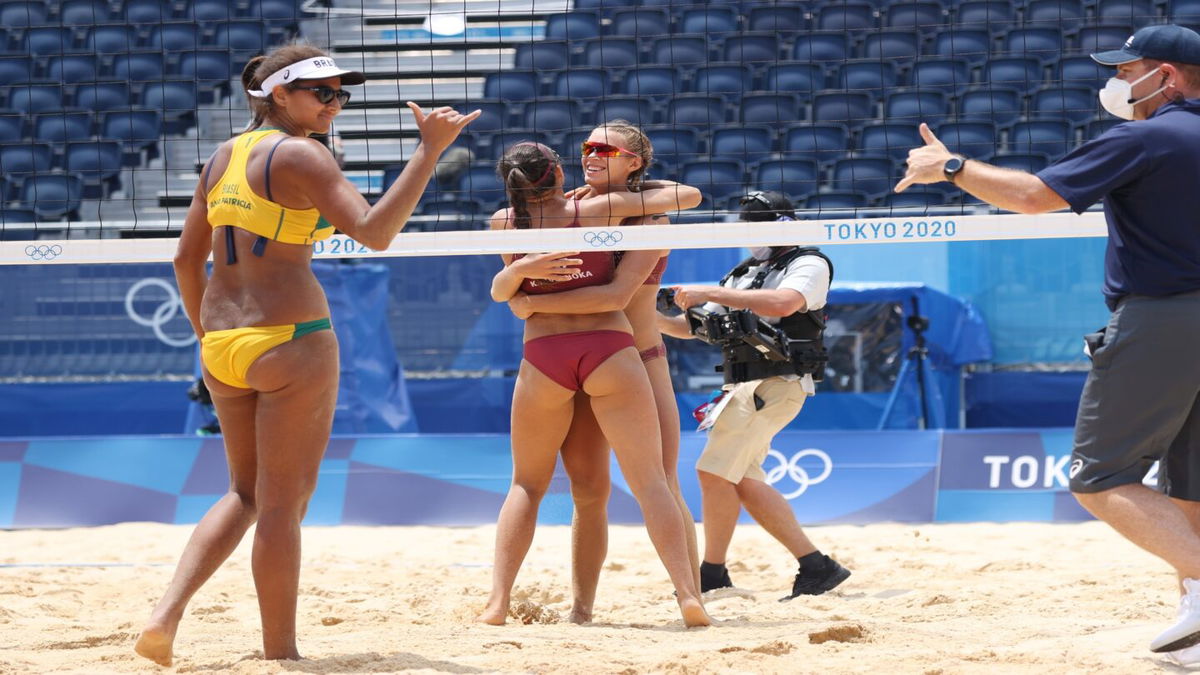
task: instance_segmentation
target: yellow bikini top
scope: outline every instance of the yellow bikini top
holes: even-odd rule
[[[267,198],[260,197],[251,189],[246,176],[246,164],[252,149],[267,136],[283,132],[273,127],[246,132],[235,138],[229,162],[223,174],[207,193],[208,208],[207,217],[211,227],[233,226],[247,230],[264,238],[291,244],[307,245],[332,236],[334,229],[315,208],[293,210],[271,201],[269,173],[271,160],[278,143],[269,152],[265,166]]]

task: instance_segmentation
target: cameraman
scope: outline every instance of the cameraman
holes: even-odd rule
[[[804,533],[789,504],[777,490],[767,484],[762,466],[774,436],[798,414],[806,397],[815,393],[812,375],[783,374],[726,385],[722,400],[713,407],[701,427],[711,424],[708,440],[696,466],[701,490],[705,546],[701,572],[702,591],[733,587],[724,561],[742,505],[762,527],[788,549],[801,565],[788,599],[801,595],[818,595],[837,587],[851,572],[817,549]],[[703,304],[703,311],[719,313],[747,309],[774,326],[783,318],[824,307],[833,271],[826,258],[814,250],[788,246],[752,248],[753,258],[743,262],[717,286],[674,286],[674,303],[684,311]],[[775,191],[759,191],[742,198],[740,221],[769,222],[795,219],[794,208],[787,196]],[[659,315],[660,330],[666,335],[686,339],[694,337],[686,314],[670,317]],[[728,372],[730,350],[725,348]]]

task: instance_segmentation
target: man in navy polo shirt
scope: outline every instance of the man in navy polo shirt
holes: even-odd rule
[[[982,200],[1005,210],[1033,214],[1069,208],[1079,214],[1102,199],[1109,231],[1103,291],[1112,314],[1104,333],[1088,337],[1093,361],[1078,410],[1069,486],[1081,504],[1132,542],[1170,563],[1178,573],[1182,594],[1176,623],[1151,641],[1152,652],[1170,652],[1180,661],[1200,662],[1200,612],[1200,355],[1196,352],[1200,339],[1200,34],[1177,25],[1156,25],[1139,29],[1120,49],[1091,55],[1094,60],[1118,70],[1098,95],[1105,110],[1132,123],[1118,125],[1034,175],[994,166],[950,152],[923,123],[919,129],[927,145],[909,151],[907,173],[894,189],[899,193],[910,185],[949,181]],[[1159,493],[1141,484],[1153,462],[1160,461]]]

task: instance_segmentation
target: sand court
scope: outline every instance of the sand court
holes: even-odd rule
[[[1176,672],[1180,669],[1148,651],[1147,644],[1175,615],[1173,579],[1164,564],[1123,541],[1100,522],[1074,524],[883,524],[810,528],[814,540],[855,572],[835,593],[780,603],[795,568],[780,547],[757,527],[739,527],[730,554],[732,581],[755,595],[711,600],[707,608],[719,622],[713,629],[684,630],[665,576],[642,527],[614,526],[592,625],[566,623],[570,608],[569,529],[542,526],[519,577],[509,625],[495,628],[472,622],[487,597],[494,527],[312,527],[305,530],[298,625],[302,662],[261,661],[259,619],[249,569],[250,536],[193,600],[176,639],[174,671],[185,673],[374,673],[407,672],[477,673],[861,673]],[[132,643],[169,578],[192,527],[138,523],[95,528],[0,531],[0,673],[123,673],[161,670],[133,653]]]

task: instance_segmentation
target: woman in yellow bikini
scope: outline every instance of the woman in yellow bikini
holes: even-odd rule
[[[440,155],[478,113],[463,115],[445,107],[427,114],[410,102],[422,139],[396,183],[372,207],[346,178],[329,151],[309,134],[326,133],[351,94],[341,87],[363,83],[363,74],[338,68],[332,58],[316,47],[292,43],[249,61],[241,77],[254,118],[245,132],[222,144],[206,164],[186,218],[175,258],[176,278],[187,314],[200,340],[204,375],[220,420],[231,477],[230,490],[203,517],[185,548],[170,585],[138,639],[136,652],[162,665],[171,665],[176,630],[189,599],[234,550],[249,527],[257,521],[251,563],[262,620],[264,658],[298,659],[295,630],[300,560],[300,524],[316,484],[319,465],[329,439],[338,385],[338,345],[330,324],[326,297],[311,270],[312,244],[340,231],[372,249],[386,249],[411,215]],[[214,251],[211,278],[206,272],[207,261]]]

